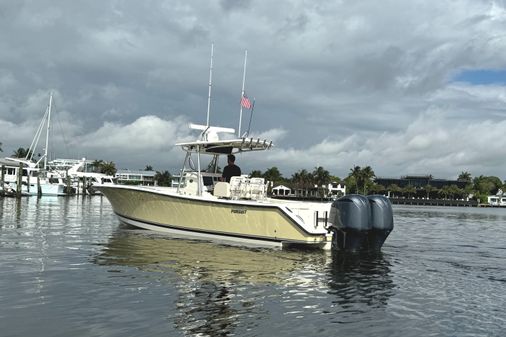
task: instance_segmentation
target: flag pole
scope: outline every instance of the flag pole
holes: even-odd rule
[[[212,79],[213,59],[214,45],[212,42],[211,49],[211,59],[210,63],[209,82],[208,97],[207,116],[206,126],[208,127],[210,122],[210,111],[211,95]]]
[[[242,100],[244,96],[245,90],[245,78],[246,74],[247,54],[247,50],[245,50],[244,66],[243,73],[242,89],[241,94],[240,113],[239,120],[238,133],[238,137],[241,137],[241,130],[242,116],[243,108],[242,104]]]

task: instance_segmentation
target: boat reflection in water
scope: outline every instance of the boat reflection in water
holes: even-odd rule
[[[357,305],[366,304],[371,307],[377,307],[386,306],[390,297],[394,294],[395,285],[390,275],[391,267],[390,262],[386,259],[382,253],[369,255],[348,255],[333,253],[332,263],[328,270],[330,275],[329,286],[329,293],[334,294],[337,298],[337,303],[346,306],[353,304]]]
[[[100,254],[93,259],[98,265],[133,267],[143,273],[154,273],[157,285],[166,282],[177,294],[175,313],[169,313],[177,329],[192,335],[221,335],[238,334],[257,327],[259,321],[250,317],[285,315],[291,310],[290,306],[295,305],[302,310],[315,310],[321,315],[348,311],[350,306],[375,307],[386,305],[394,284],[389,275],[389,265],[382,256],[368,257],[354,255],[348,256],[317,250],[278,250],[219,245],[215,243],[172,238],[148,231],[121,228],[109,240]],[[306,316],[316,315],[314,311],[309,311]]]
[[[221,245],[209,242],[193,240],[172,238],[165,235],[147,231],[134,229],[132,230],[121,230],[114,234],[101,254],[95,258],[96,263],[104,265],[124,265],[138,268],[144,271],[168,273],[176,272],[178,276],[187,279],[195,279],[218,282],[275,283],[286,282],[289,275],[301,267],[300,252],[281,251],[279,250]]]

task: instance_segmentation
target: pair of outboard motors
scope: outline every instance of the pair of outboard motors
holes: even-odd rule
[[[393,213],[391,204],[388,198],[378,195],[365,196],[352,194],[344,196],[336,200],[332,205],[330,213],[330,218],[333,224],[328,229],[333,232],[332,250],[356,253],[365,251],[370,252],[379,252],[383,244],[390,233],[393,229]]]

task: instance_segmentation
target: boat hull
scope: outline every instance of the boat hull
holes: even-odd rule
[[[327,232],[313,233],[309,232],[297,222],[296,218],[292,216],[281,206],[252,202],[201,198],[161,192],[133,187],[100,185],[95,187],[105,195],[111,203],[114,211],[122,222],[142,228],[167,232],[177,236],[185,236],[197,238],[221,240],[272,246],[279,246],[291,244],[304,244],[316,246],[325,246],[330,245],[331,240]]]
[[[61,184],[40,183],[41,192],[41,196],[63,196],[67,195],[66,191],[65,190],[65,185]],[[37,184],[31,184],[30,193],[32,195],[36,195],[38,194],[37,189]]]

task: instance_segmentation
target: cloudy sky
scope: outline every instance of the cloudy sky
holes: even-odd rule
[[[50,90],[54,93],[51,151],[53,157],[102,159],[115,162],[118,168],[142,169],[149,164],[157,170],[177,171],[183,158],[183,152],[172,144],[197,136],[188,129],[189,122],[205,124],[206,120],[210,50],[214,42],[214,55],[211,124],[237,129],[244,57],[244,50],[248,50],[246,92],[256,103],[251,129],[254,135],[272,139],[277,147],[270,152],[240,155],[238,161],[244,172],[276,166],[287,176],[302,168],[311,170],[319,164],[338,177],[345,177],[354,165],[370,165],[379,177],[395,177],[410,174],[430,174],[438,178],[456,178],[461,171],[468,171],[473,175],[494,175],[506,180],[506,1],[462,0],[360,1],[336,0],[309,1],[223,0],[219,1],[155,0],[133,1],[0,0],[0,140],[4,155],[11,155],[16,148],[29,146],[46,108]]]

